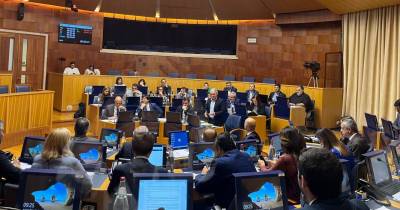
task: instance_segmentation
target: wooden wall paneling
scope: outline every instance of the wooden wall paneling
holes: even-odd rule
[[[22,94],[20,95],[14,95],[13,97],[9,97],[7,107],[7,112],[8,114],[6,123],[8,124],[6,131],[8,133],[12,133],[20,131],[28,128],[29,123],[30,111],[30,105],[29,107],[30,102],[30,98],[29,94]]]
[[[48,126],[52,124],[52,112],[48,110],[53,110],[53,93],[46,93],[48,94],[44,94],[30,95],[30,101],[31,99],[30,108],[30,112],[31,112],[29,120],[30,120],[29,127],[29,129],[35,128],[39,128]]]
[[[10,93],[11,92],[12,92],[13,77],[12,74],[0,74],[0,85],[7,85]]]

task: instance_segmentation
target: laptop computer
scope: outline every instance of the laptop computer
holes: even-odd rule
[[[369,182],[374,185],[379,189],[385,194],[389,196],[392,196],[400,191],[400,182],[393,180],[388,163],[388,160],[385,151],[380,150],[378,151],[372,151],[362,155],[366,157],[367,169],[370,178]]]
[[[203,142],[201,143],[191,143],[189,146],[189,169],[193,171],[197,172],[202,170],[204,166],[209,166],[214,158],[215,158],[216,154],[214,147],[214,143],[212,142]]]
[[[142,115],[141,121],[146,122],[158,122],[158,119],[159,113],[155,111],[142,111],[141,115]]]
[[[286,193],[285,178],[284,172],[280,171],[272,171],[270,172],[257,172],[235,173],[233,175],[235,179],[235,189],[236,195],[234,199],[234,204],[228,209],[243,210],[267,209],[282,210],[288,210],[288,202]]]
[[[134,121],[133,120],[134,115],[135,113],[131,111],[127,111],[123,112],[119,112],[118,115],[117,123],[130,122]]]
[[[168,174],[166,173],[154,175],[154,173],[142,174],[136,172],[133,176],[133,182],[129,186],[137,186],[132,190],[133,198],[133,204],[131,209],[136,209],[140,210],[145,209],[158,209],[188,210],[192,210],[193,175],[184,173],[180,174]]]
[[[384,134],[386,136],[393,140],[396,139],[397,139],[397,137],[394,131],[393,125],[391,121],[386,120],[382,118],[381,118]]]
[[[197,89],[197,98],[204,100],[207,96],[208,98],[208,90],[206,89]]]
[[[166,165],[166,159],[167,161],[166,154],[166,148],[164,145],[160,144],[155,144],[154,143],[153,148],[148,160],[151,164],[158,167],[165,167]]]
[[[172,107],[178,107],[182,105],[182,103],[183,99],[181,99],[173,98],[172,101]]]
[[[121,130],[115,129],[106,128],[102,128],[100,138],[100,142],[105,142],[109,148],[113,148],[118,149],[119,147],[120,141],[122,137],[123,133]]]
[[[188,158],[189,154],[189,148],[188,150],[189,144],[189,133],[186,131],[172,131],[174,132],[169,132],[169,144],[172,150],[172,156],[175,160],[176,159]]]
[[[138,90],[144,95],[147,95],[148,93],[148,87],[140,86],[138,86]]]
[[[153,103],[154,103],[160,107],[164,106],[163,105],[163,98],[161,97],[149,97],[150,102]]]
[[[138,107],[140,104],[140,97],[128,97],[126,98],[127,102],[127,107]]]
[[[260,152],[260,146],[257,142],[256,140],[247,140],[243,141],[236,141],[236,146],[239,150],[248,154],[254,162],[257,162],[259,158]]]
[[[367,127],[376,131],[380,130],[379,129],[378,125],[378,121],[376,115],[372,115],[372,114],[365,113],[365,117],[367,125]]]
[[[188,114],[188,118],[187,121],[189,126],[194,127],[200,127],[200,125],[201,125],[199,116],[190,114]]]
[[[92,95],[96,95],[96,96],[100,94],[100,92],[101,94],[104,88],[104,86],[98,86],[94,85],[96,86],[92,86]]]
[[[73,154],[74,152],[75,157],[80,160],[85,170],[90,171],[96,171],[103,167],[104,164],[106,160],[107,155],[106,152],[107,149],[105,145],[101,142],[91,142],[79,141],[75,141],[75,145],[72,151]]]
[[[125,95],[127,87],[124,85],[117,85],[119,86],[114,86],[114,95],[117,96],[121,96]]]
[[[43,150],[45,141],[45,137],[28,136],[24,138],[24,141],[19,161],[23,163],[32,164],[35,156],[41,154]]]
[[[177,112],[167,112],[166,115],[166,122],[169,123],[173,123],[180,124],[182,123],[181,118],[181,113]]]
[[[371,147],[371,148],[375,148],[376,142],[377,144],[377,139],[378,131],[367,126],[363,126],[363,134],[364,136],[368,141]]]
[[[76,174],[71,170],[38,169],[27,169],[22,171],[20,185],[18,190],[17,203],[18,209],[49,209],[72,210],[80,210],[80,193],[81,187],[80,183],[76,181],[75,176]]]
[[[104,97],[102,105],[103,108],[111,104],[114,104],[115,97],[109,96],[105,96],[107,97]]]
[[[275,158],[275,157],[279,157],[282,152],[283,152],[282,150],[280,137],[280,133],[273,133],[268,135],[269,140],[271,147],[272,145],[275,151],[272,151],[270,146],[269,157],[267,157],[271,160]]]

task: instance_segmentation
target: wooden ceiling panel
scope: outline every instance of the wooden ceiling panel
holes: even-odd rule
[[[289,13],[298,12],[309,11],[325,9],[326,7],[319,3],[318,1],[314,0],[261,0],[262,2],[276,14],[285,13]]]
[[[103,0],[102,3],[101,7],[100,12],[114,13],[130,15],[132,15],[154,17],[156,12],[156,0],[128,0],[130,1],[124,0]]]
[[[227,20],[231,19],[233,20],[237,20],[244,19],[242,20],[261,19],[273,19],[273,12],[260,0],[245,0],[247,1],[239,0],[212,0],[213,6],[214,4],[215,11],[217,15],[220,20]]]
[[[316,0],[326,7],[330,10],[336,13],[341,14],[372,9],[377,8],[394,5],[400,4],[400,0]]]
[[[190,0],[164,0],[160,1],[160,15],[161,17],[186,19],[213,19],[212,11],[210,6],[208,0],[194,0],[196,1]]]

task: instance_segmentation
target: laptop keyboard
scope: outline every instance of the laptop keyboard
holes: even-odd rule
[[[180,149],[176,150],[173,150],[173,157],[176,158],[187,158],[189,155],[189,150],[187,149]]]
[[[385,194],[389,195],[393,195],[399,192],[400,192],[400,182],[394,182],[390,183],[390,184],[383,187],[381,189]]]

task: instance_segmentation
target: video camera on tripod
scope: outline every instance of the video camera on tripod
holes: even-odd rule
[[[320,69],[320,63],[316,61],[307,61],[303,64],[304,68],[309,69],[311,70],[312,74],[310,78],[307,86],[310,86],[310,83],[313,82],[313,87],[318,87],[318,81],[319,75],[318,77],[318,72]]]

